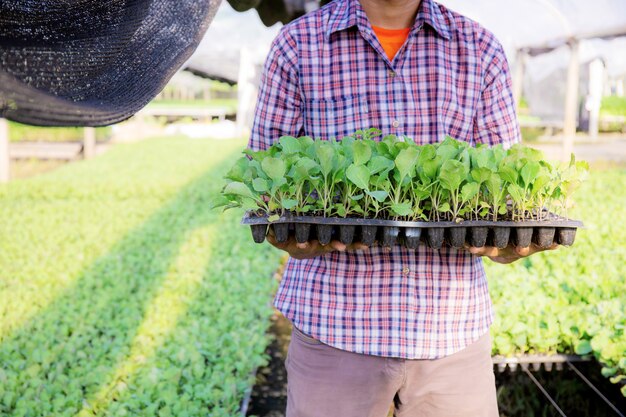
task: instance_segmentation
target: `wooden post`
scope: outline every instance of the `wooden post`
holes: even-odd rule
[[[10,172],[9,169],[10,165],[9,146],[9,131],[8,122],[5,118],[0,118],[0,183],[5,183],[9,181]]]
[[[258,76],[257,69],[254,63],[253,52],[248,48],[243,47],[240,51],[240,61],[237,88],[237,92],[238,104],[236,116],[236,122],[238,134],[242,136],[246,136],[250,134],[252,127],[254,115],[254,106],[258,92]]]
[[[589,129],[588,127],[589,136],[593,138],[597,138],[599,129],[599,116],[604,86],[605,69],[604,62],[600,59],[596,57],[589,65],[589,93],[585,104],[588,111],[590,112],[589,117]]]
[[[517,112],[519,115],[520,106],[520,102],[522,97],[523,89],[523,84],[525,68],[527,53],[522,49],[518,49],[516,55],[515,66],[513,78],[513,93]]]
[[[570,54],[570,59],[568,68],[565,101],[563,140],[563,160],[569,160],[570,155],[573,151],[573,145],[576,133],[578,109],[579,64],[579,41],[575,39],[569,42]]]
[[[84,138],[83,155],[84,159],[89,159],[95,156],[96,138],[96,133],[95,128],[91,127],[84,127]]]

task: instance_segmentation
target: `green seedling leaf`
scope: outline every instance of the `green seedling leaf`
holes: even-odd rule
[[[512,199],[516,202],[518,202],[523,201],[524,197],[524,190],[519,185],[515,184],[510,184],[507,188],[508,191]]]
[[[262,193],[269,191],[270,187],[267,180],[263,178],[255,178],[253,181],[253,187],[255,191]]]
[[[450,160],[455,160],[460,150],[455,145],[448,143],[444,144],[443,142],[437,149],[436,153],[445,161]]]
[[[419,202],[430,195],[430,189],[432,185],[424,185],[417,182],[413,182],[412,185],[412,191],[411,189],[412,194]]]
[[[466,202],[470,200],[475,197],[478,193],[481,186],[477,183],[467,183],[462,187],[461,192],[461,199]]]
[[[217,195],[219,196],[214,196],[211,200],[209,204],[210,209],[214,209],[220,207],[226,206],[232,203],[231,202],[231,201],[223,196],[221,195]]]
[[[298,204],[298,200],[292,199],[285,199],[281,202],[284,209],[289,210],[293,209]]]
[[[538,174],[541,168],[541,166],[538,162],[532,161],[525,164],[521,170],[521,177],[524,183],[525,187],[530,187],[534,181]]]
[[[246,185],[240,182],[230,182],[224,187],[223,194],[229,194],[236,195],[253,199],[257,197]]]
[[[317,148],[316,153],[321,169],[322,174],[326,177],[332,172],[334,167],[335,153],[334,148],[330,144],[324,143],[320,143]]]
[[[493,173],[493,171],[488,168],[482,167],[478,168],[475,168],[471,170],[471,175],[472,179],[480,184],[484,183],[485,182],[490,179]]]
[[[497,166],[494,154],[494,150],[490,148],[486,147],[481,147],[476,149],[476,166],[479,168],[485,168],[491,171],[495,171]]]
[[[300,157],[294,166],[295,172],[294,179],[299,182],[309,178],[314,174],[319,172],[319,166],[313,159],[306,157]]]
[[[370,160],[372,155],[372,151],[370,145],[366,141],[360,140],[362,141],[355,141],[353,145],[353,159],[355,165],[361,165],[365,164]]]
[[[282,149],[282,152],[286,154],[296,154],[301,152],[302,148],[300,141],[294,137],[288,136],[284,136],[279,139],[279,143]]]
[[[431,160],[425,162],[421,167],[421,172],[424,176],[419,176],[424,180],[429,180],[431,181],[436,179],[441,165],[441,161],[439,157],[435,159]]]
[[[401,182],[407,177],[411,176],[418,159],[419,155],[419,150],[415,147],[410,147],[400,151],[395,159],[395,165],[399,173]]]
[[[625,380],[626,380],[626,375],[618,375],[610,378],[610,382],[614,384],[617,384]]]
[[[616,375],[618,368],[616,367],[603,367],[601,370],[601,374],[605,377],[607,378]]]
[[[378,155],[370,159],[367,165],[371,175],[377,174],[381,172],[389,171],[394,168],[395,165],[394,162],[386,157]]]
[[[345,217],[347,213],[346,210],[346,209],[343,205],[339,204],[335,204],[334,207],[336,212],[338,216],[343,217]]]
[[[420,154],[418,158],[418,165],[422,165],[427,161],[435,159],[435,158],[437,154],[437,150],[433,145],[429,144],[422,146],[421,149]]]
[[[261,166],[266,175],[274,181],[278,181],[280,179],[284,179],[286,171],[286,166],[284,160],[272,157],[267,157],[261,162]]]
[[[465,172],[466,172],[466,176],[468,176],[471,168],[471,161],[468,148],[465,148],[461,150],[461,152],[457,155],[457,159],[463,164]]]
[[[497,195],[500,193],[502,186],[502,181],[500,176],[496,173],[492,172],[485,182],[485,186],[486,186],[490,195],[493,196]]]
[[[411,214],[412,212],[412,208],[411,204],[407,202],[402,202],[404,203],[395,203],[391,205],[391,210],[395,215],[400,216],[407,216]]]
[[[543,190],[550,184],[551,180],[550,176],[546,174],[540,173],[535,179],[532,184],[532,190],[533,194],[536,194]]]
[[[511,184],[516,184],[517,182],[518,177],[518,173],[514,166],[510,165],[505,165],[500,168],[499,173],[501,179]]]
[[[286,184],[287,184],[287,179],[284,177],[280,177],[272,182],[272,186],[271,187],[270,192],[272,195],[276,194],[279,188]]]
[[[360,165],[351,164],[346,171],[346,175],[349,180],[360,189],[365,190],[369,189],[370,173],[367,167]]]
[[[226,178],[232,181],[245,182],[246,174],[249,169],[250,165],[250,160],[246,157],[240,157],[235,163],[228,172],[225,177]]]
[[[577,345],[575,348],[575,353],[579,355],[585,355],[591,353],[593,349],[589,340],[581,340]]]
[[[387,191],[381,190],[378,190],[374,191],[367,191],[366,194],[373,198],[377,201],[379,202],[383,202],[387,199],[388,195],[389,195]]]
[[[439,176],[440,180],[441,186],[445,189],[452,191],[458,190],[461,184],[466,177],[467,176],[466,167],[464,164],[459,161],[455,160],[446,160],[441,167]]]
[[[268,217],[268,220],[270,223],[278,221],[280,219],[280,215],[279,214],[275,214]]]

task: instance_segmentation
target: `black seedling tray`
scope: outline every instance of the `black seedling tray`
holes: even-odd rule
[[[578,228],[583,226],[582,222],[550,214],[548,220],[506,221],[470,221],[452,222],[448,221],[434,222],[418,222],[354,218],[330,218],[310,216],[299,216],[285,215],[274,221],[270,222],[266,216],[259,216],[251,212],[246,212],[241,224],[250,225],[254,241],[261,244],[265,239],[268,231],[271,227],[278,243],[286,242],[293,235],[298,243],[317,240],[322,244],[327,244],[332,240],[338,240],[345,244],[360,243],[371,246],[377,242],[386,248],[399,244],[411,249],[416,249],[421,241],[434,249],[439,249],[445,244],[457,248],[463,248],[466,243],[473,247],[493,246],[503,249],[510,243],[520,247],[528,247],[532,242],[545,249],[555,243],[566,246],[572,245]]]

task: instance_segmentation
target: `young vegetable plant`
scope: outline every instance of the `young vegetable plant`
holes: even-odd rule
[[[472,147],[467,143],[448,137],[439,143],[418,145],[409,138],[390,135],[381,137],[378,129],[365,129],[338,141],[286,136],[279,138],[275,144],[265,151],[245,151],[246,157],[240,158],[226,175],[227,183],[213,205],[227,208],[242,207],[273,219],[289,214],[331,217],[353,217],[436,221],[493,220],[544,220],[552,209],[567,214],[570,196],[584,178],[587,170],[586,164],[572,159],[568,166],[556,166],[544,161],[541,152],[517,144],[506,151],[501,145]]]

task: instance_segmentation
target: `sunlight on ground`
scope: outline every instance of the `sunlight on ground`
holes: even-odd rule
[[[211,261],[211,255],[206,251],[207,243],[215,233],[215,226],[211,225],[193,231],[186,243],[181,246],[177,259],[172,265],[164,279],[163,283],[154,298],[147,307],[145,317],[131,345],[130,354],[117,364],[110,380],[91,398],[85,401],[85,407],[76,415],[80,417],[91,416],[96,413],[105,411],[111,401],[115,400],[126,390],[128,383],[137,371],[154,355],[157,348],[161,346],[176,326],[180,317],[185,314],[190,303],[194,301],[195,291],[202,280],[208,265]],[[154,368],[153,371],[159,373],[158,369]]]

